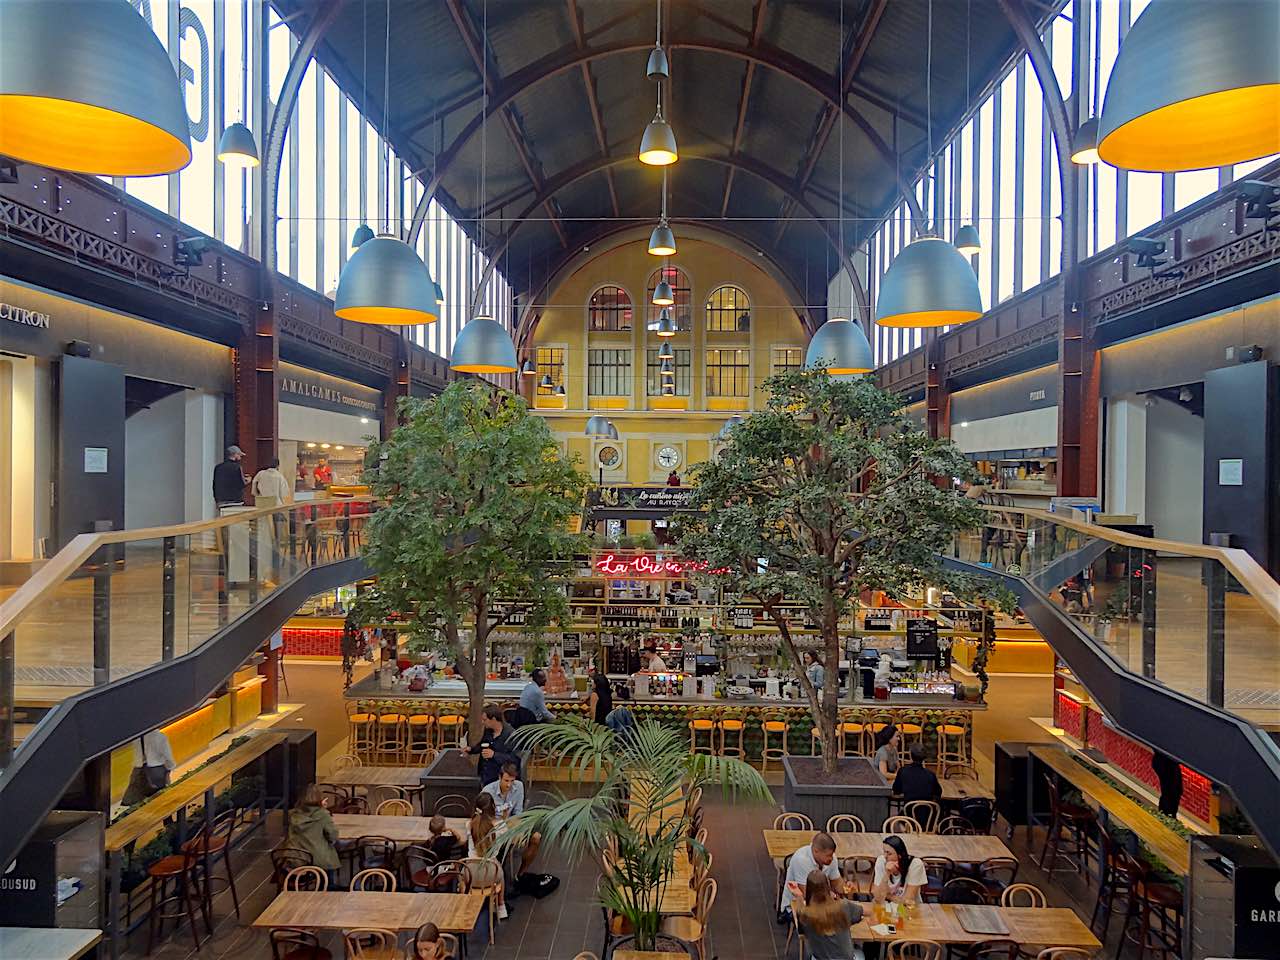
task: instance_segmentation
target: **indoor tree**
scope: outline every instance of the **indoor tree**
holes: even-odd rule
[[[407,623],[412,647],[442,647],[468,688],[470,736],[480,736],[490,635],[519,610],[534,628],[559,619],[567,610],[564,586],[580,536],[570,532],[571,519],[579,510],[587,477],[564,455],[543,419],[531,413],[523,399],[476,380],[455,381],[437,398],[400,400],[400,424],[385,441],[370,444],[364,474],[373,494],[385,503],[366,524],[364,557],[378,582],[360,598],[360,612],[376,620],[395,614]]]
[[[899,597],[926,584],[945,585],[961,595],[974,595],[978,583],[943,569],[940,554],[950,549],[954,533],[979,526],[983,515],[977,504],[952,490],[950,477],[971,477],[974,470],[953,442],[931,438],[904,415],[902,400],[863,377],[843,379],[818,371],[790,371],[767,380],[768,405],[733,428],[720,457],[693,467],[691,513],[679,515],[675,526],[682,555],[699,562],[727,592],[757,600],[777,628],[820,732],[824,771],[835,772],[839,758],[836,731],[841,645],[838,624],[864,591],[878,589]],[[784,601],[803,602],[819,632],[825,677],[821,697],[805,673],[793,628],[783,608]]]
[[[621,733],[582,717],[567,716],[550,723],[526,726],[517,731],[516,743],[548,754],[550,764],[572,771],[570,780],[598,784],[598,789],[582,797],[553,794],[550,803],[527,807],[501,840],[500,849],[522,846],[535,832],[552,839],[574,859],[590,855],[602,868],[599,892],[602,905],[626,919],[639,950],[652,949],[658,932],[662,895],[673,874],[676,852],[683,846],[697,853],[705,852],[691,835],[691,814],[684,801],[693,790],[718,784],[737,801],[772,802],[772,795],[758,770],[737,758],[690,753],[686,735],[652,718],[643,718]]]

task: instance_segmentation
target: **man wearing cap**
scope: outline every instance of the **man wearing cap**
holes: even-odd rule
[[[226,459],[214,468],[212,486],[215,505],[220,509],[230,506],[244,506],[244,490],[250,479],[244,474],[240,463],[244,455],[242,449],[235,445],[229,445],[226,450]]]

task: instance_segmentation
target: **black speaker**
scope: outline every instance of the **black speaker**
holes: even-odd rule
[[[1047,813],[1049,804],[1046,785],[1042,776],[1032,778],[1033,772],[1032,758],[1028,750],[1033,743],[1003,741],[995,743],[995,776],[996,812],[1012,827],[1029,826],[1031,811],[1039,815]],[[1030,785],[1032,810],[1028,809],[1028,789]]]
[[[87,341],[77,340],[72,340],[67,342],[65,349],[67,355],[85,358],[91,357],[91,346]]]
[[[288,788],[287,806],[292,809],[304,788],[316,781],[317,757],[317,746],[316,731],[312,729],[292,729],[287,732],[287,740],[271,750],[268,755],[266,793],[269,798],[280,798],[284,792],[283,774],[288,771]]]

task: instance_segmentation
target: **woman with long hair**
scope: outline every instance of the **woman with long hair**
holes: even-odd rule
[[[899,764],[898,753],[898,744],[899,732],[895,724],[889,723],[875,734],[875,750],[873,762],[883,777],[890,781],[896,776]]]
[[[607,677],[602,671],[596,670],[591,676],[592,688],[588,701],[589,713],[597,724],[605,725],[608,714],[613,709],[612,698],[612,689]]]
[[[289,818],[289,827],[284,846],[301,849],[310,854],[312,864],[328,872],[330,888],[335,887],[340,861],[336,845],[339,838],[338,831],[318,786],[314,783],[306,786]]]
[[[920,903],[920,892],[927,882],[926,870],[923,861],[910,855],[900,834],[884,837],[881,856],[877,858],[874,871],[872,893],[875,900],[888,900],[907,903]]]
[[[468,831],[468,858],[490,858],[496,841],[500,833],[507,828],[507,821],[497,819],[495,799],[490,793],[482,792],[477,796]],[[505,902],[501,868],[497,867],[495,881],[497,887],[498,919],[506,919],[508,914]]]
[[[844,960],[855,956],[849,928],[861,920],[864,911],[858,903],[836,897],[829,878],[820,870],[812,870],[806,879],[803,903],[793,901],[792,908],[800,932],[808,941],[810,960]]]

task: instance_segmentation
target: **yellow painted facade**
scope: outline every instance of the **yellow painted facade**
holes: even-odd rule
[[[617,449],[618,461],[603,471],[606,483],[658,483],[666,480],[670,468],[660,462],[659,454],[678,457],[677,471],[684,477],[688,467],[715,454],[714,436],[731,415],[762,408],[767,399],[762,383],[772,374],[784,348],[798,349],[801,358],[809,337],[783,288],[757,263],[709,242],[679,238],[679,254],[666,262],[684,272],[689,282],[692,328],[669,339],[674,350],[690,350],[690,387],[688,396],[647,396],[647,349],[657,349],[664,341],[645,328],[651,308],[647,302],[650,278],[663,262],[647,253],[643,239],[607,251],[583,265],[552,292],[526,353],[534,358],[538,347],[559,351],[566,397],[536,396],[534,405],[570,454],[577,454],[592,477],[598,477],[606,446]],[[625,395],[588,395],[588,351],[594,348],[630,351],[631,374]],[[707,350],[746,349],[749,360],[747,396],[708,396]],[[630,331],[590,331],[588,305],[594,292],[610,284],[627,292],[633,308]],[[750,302],[749,329],[724,332],[708,329],[707,297],[726,284],[741,288]],[[604,441],[584,436],[586,419],[594,412],[605,412],[618,428],[620,442]],[[522,393],[536,392],[534,378],[523,378]]]

